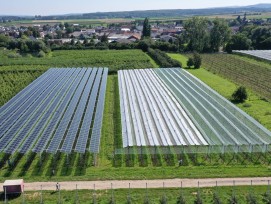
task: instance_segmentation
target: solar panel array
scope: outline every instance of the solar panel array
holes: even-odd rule
[[[123,147],[136,146],[147,146],[151,147],[158,146],[209,147],[221,146],[234,147],[232,151],[246,147],[246,151],[266,151],[269,147],[271,143],[271,132],[265,128],[245,113],[215,92],[203,83],[184,70],[177,68],[167,68],[165,69],[123,70],[118,72],[119,80],[119,89],[121,100],[121,112],[123,143]],[[258,147],[258,150],[252,149]]]
[[[266,60],[271,61],[271,50],[233,50],[233,52],[238,53],[249,55],[260,58]]]
[[[100,147],[94,147],[91,143],[91,148],[87,146],[88,140],[93,136],[89,133],[91,128],[96,132],[92,133],[95,138],[95,145],[99,146],[100,136],[97,132],[101,132],[103,110],[108,69],[104,68],[52,68],[34,81],[4,105],[0,109],[0,152],[11,154],[18,152],[25,154],[30,151],[38,153],[46,151],[52,153],[59,151],[70,153],[73,151],[82,153],[95,149],[95,154]],[[94,119],[96,125],[92,128],[91,125]],[[98,107],[96,111],[94,107]],[[81,125],[83,129],[80,129]]]
[[[207,145],[207,142],[191,121],[186,113],[176,100],[168,89],[158,77],[154,71],[150,69],[145,69],[143,70],[126,70],[118,72],[120,88],[122,125],[123,145],[124,147],[133,146],[167,146],[190,145]]]

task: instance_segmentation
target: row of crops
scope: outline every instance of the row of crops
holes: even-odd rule
[[[107,78],[108,68],[66,68],[56,69],[49,69],[49,70],[33,82],[0,108],[0,151],[10,154],[17,152],[24,154],[31,152],[41,153],[45,151],[51,153],[55,153],[59,151],[69,154],[73,151],[81,153],[88,151],[95,153],[99,153],[99,147],[104,106],[104,102]]]
[[[39,65],[39,66],[56,67],[109,67],[113,70],[119,69],[136,68],[150,68],[154,66],[151,63],[150,59],[145,53],[140,50],[120,50],[116,51],[112,50],[77,50],[55,51],[46,56],[42,58],[32,57],[30,56],[13,58],[9,58],[7,52],[2,50],[0,54],[0,66],[17,65],[30,65],[34,66]]]
[[[237,56],[225,54],[203,54],[202,57],[203,62],[203,66],[208,70],[212,72],[223,76],[228,79],[244,86],[248,87],[268,100],[271,100],[271,94],[270,90],[271,84],[270,77],[271,79],[271,71],[270,66],[265,65],[258,63],[252,63],[248,61]]]
[[[252,118],[225,99],[183,69],[171,69],[137,70],[124,70],[118,72],[119,78],[119,86],[121,101],[123,147],[130,147],[135,146],[140,147],[144,146],[152,148],[157,146],[161,146],[165,147],[170,146],[180,148],[182,152],[193,153],[224,152],[262,152],[269,151],[271,140],[271,132],[265,128]]]
[[[30,70],[26,71],[22,71],[18,72],[16,71],[0,72],[0,106],[4,105],[9,99],[16,95],[18,92],[29,84],[43,73],[43,71],[39,70]]]

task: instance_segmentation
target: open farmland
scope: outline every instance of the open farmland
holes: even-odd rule
[[[271,132],[262,126],[252,118],[242,111],[184,70],[178,69],[157,69],[151,70],[119,71],[122,121],[123,147],[140,146],[152,147],[161,146],[171,146],[179,147],[180,151],[189,153],[230,152],[262,152],[269,151],[269,146],[271,143]]]
[[[93,155],[88,153],[84,154],[73,152],[67,157],[67,153],[47,154],[45,153],[41,154],[31,153],[24,156],[18,153],[14,154],[10,159],[13,163],[11,167],[7,163],[3,163],[7,157],[5,153],[0,153],[0,180],[2,181],[8,178],[14,178],[23,177],[28,181],[33,181],[38,180],[43,181],[52,180],[56,181],[73,180],[135,179],[176,178],[229,177],[236,176],[238,177],[251,176],[267,176],[271,175],[269,165],[271,162],[270,157],[270,153],[266,152],[262,153],[260,152],[251,154],[246,152],[236,154],[235,153],[226,153],[223,155],[214,153],[206,154],[193,154],[189,153],[185,154],[175,154],[174,148],[164,149],[160,147],[156,150],[156,156],[147,148],[142,148],[143,156],[136,153],[137,148],[130,148],[130,155],[117,154],[113,154],[117,150],[122,148],[123,143],[121,131],[121,125],[118,76],[112,73],[108,78],[106,93],[105,107],[103,121],[101,143],[99,154],[97,156],[97,165],[93,167]],[[2,66],[0,69],[10,70],[5,72],[12,73],[12,67],[18,69],[14,73],[18,72],[22,69],[31,71],[36,66],[26,65],[16,65],[12,66]],[[180,157],[183,161],[183,167],[177,167]],[[37,69],[47,70],[46,66],[37,65]],[[210,77],[208,78],[219,83],[220,79]],[[56,170],[52,176],[52,169]],[[101,60],[104,57],[100,56]]]
[[[270,90],[271,84],[271,72],[270,65],[263,65],[259,63],[252,63],[244,58],[238,56],[226,54],[203,54],[202,57],[203,63],[203,67],[212,72],[222,76],[238,84],[241,84],[249,88],[264,98],[270,101],[271,99],[271,94]]]
[[[45,151],[51,153],[55,153],[59,151],[69,154],[73,151],[81,153],[89,152],[98,153],[99,149],[104,101],[108,69],[86,68],[63,68],[61,69],[50,69],[14,97],[0,109],[0,151],[10,154],[18,153],[25,154],[29,152],[42,153]],[[91,138],[89,139],[91,129]]]
[[[22,57],[10,58],[10,51],[1,51],[0,58],[0,70],[4,70],[1,66],[26,65],[31,65],[32,67],[39,66],[46,66],[47,68],[54,67],[108,67],[112,70],[122,69],[145,68],[152,68],[153,64],[151,63],[151,59],[145,53],[140,50],[119,50],[121,51],[105,50],[64,50],[59,51],[54,51],[48,55],[42,58],[32,57]]]

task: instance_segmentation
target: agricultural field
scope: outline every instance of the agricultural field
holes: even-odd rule
[[[140,50],[122,50],[118,51],[106,50],[74,50],[54,51],[50,53],[46,56],[42,58],[34,57],[30,55],[24,56],[11,57],[10,51],[2,50],[0,52],[0,70],[3,70],[2,66],[11,66],[26,65],[34,67],[41,66],[49,68],[52,67],[107,67],[111,70],[125,69],[144,68],[151,68],[154,66],[151,62],[151,59],[145,53]]]
[[[43,71],[41,70],[21,70],[23,71],[15,72],[17,71],[11,72],[1,72],[0,70],[0,107],[5,103],[11,98],[17,94],[18,92],[29,84],[35,79],[43,73]]]
[[[271,176],[270,166],[271,162],[270,157],[270,153],[257,152],[252,154],[247,152],[237,154],[233,153],[226,153],[222,155],[218,153],[202,154],[176,154],[175,148],[168,148],[165,155],[162,148],[158,148],[156,154],[152,154],[147,148],[142,148],[142,154],[137,154],[137,148],[131,148],[130,154],[125,154],[116,150],[122,149],[123,143],[122,134],[120,100],[118,75],[112,74],[108,76],[105,105],[104,110],[100,150],[97,156],[97,163],[94,167],[95,155],[88,152],[83,155],[79,153],[73,152],[68,156],[64,153],[50,154],[45,153],[41,154],[32,153],[25,155],[17,153],[10,158],[12,162],[12,167],[7,162],[3,162],[8,157],[3,153],[0,154],[0,180],[2,181],[8,178],[15,178],[22,177],[27,181],[46,181],[51,180],[55,181],[74,180],[136,179],[177,178],[229,177],[236,176],[240,177],[251,176]],[[13,65],[17,70],[12,72],[12,66],[1,66],[1,74],[9,72],[13,73],[19,72],[21,68],[29,71],[34,70],[31,63],[26,65]],[[222,78],[212,78],[218,75],[207,75],[211,73],[203,69],[200,69],[195,71],[206,72],[198,74],[200,79],[204,75],[210,82],[220,84]],[[37,69],[41,71],[40,75],[47,70],[50,63],[46,65],[37,65]],[[178,168],[178,163],[179,159],[183,159],[183,166]],[[150,64],[148,66],[156,66],[151,63],[150,58],[143,53]],[[231,83],[230,89],[234,90],[237,87]],[[271,120],[266,120],[267,127]],[[59,53],[65,53],[60,50]],[[189,70],[191,73],[195,70]],[[230,82],[226,80],[225,84]],[[252,110],[255,104],[252,104]],[[3,72],[2,69],[8,70]],[[53,175],[52,169],[55,170]],[[103,59],[103,55],[99,58]],[[142,67],[145,65],[140,63]],[[200,72],[194,73],[195,75]],[[86,52],[91,53],[91,51]]]
[[[254,64],[245,60],[245,59],[238,56],[226,54],[202,54],[203,67],[211,72],[224,77],[238,84],[241,84],[252,90],[263,98],[270,101],[271,99],[271,94],[270,90],[271,84],[270,77],[271,79],[271,69],[261,65],[262,64]]]

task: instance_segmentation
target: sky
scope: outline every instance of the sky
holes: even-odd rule
[[[233,6],[252,5],[260,3],[271,3],[271,0],[138,0],[134,1],[128,0],[0,0],[0,15],[50,15],[61,14],[84,13],[100,12],[109,11],[121,11],[144,10],[167,9],[186,9],[193,8],[191,9],[214,7]]]

